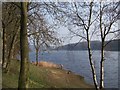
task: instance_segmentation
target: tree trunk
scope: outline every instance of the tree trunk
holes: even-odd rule
[[[36,67],[38,64],[38,49],[36,49]]]
[[[92,60],[92,56],[90,43],[88,31],[86,31],[87,35],[87,44],[89,57],[90,67],[91,65],[92,75],[93,79],[96,90],[99,90],[97,79],[96,74],[95,67]]]
[[[101,56],[100,69],[100,89],[104,88],[104,39],[102,39],[101,52]]]
[[[25,89],[29,88],[28,87],[28,76],[29,64],[28,66],[29,62],[29,56],[28,45],[27,30],[27,2],[21,2],[21,23],[20,38],[20,42],[21,56],[20,72],[19,76],[18,89],[20,90],[24,88]]]
[[[14,35],[12,39],[12,41],[10,45],[8,56],[7,62],[6,65],[6,69],[8,73],[10,68],[9,69],[10,65],[10,63],[11,61],[14,48],[15,41],[17,37],[18,31],[20,30],[17,30],[17,31]]]
[[[2,68],[5,68],[5,63],[7,60],[7,50],[6,39],[7,41],[6,36],[6,32],[4,23],[2,23],[3,31],[3,50],[2,63]]]

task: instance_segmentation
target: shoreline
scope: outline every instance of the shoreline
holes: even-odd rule
[[[52,62],[45,61],[40,61],[39,63],[40,65],[36,65],[39,67],[45,68],[59,70],[57,71],[61,70],[65,72],[64,73],[68,74],[66,75],[70,75],[77,76],[81,81],[82,79],[83,83],[93,88],[94,88],[94,85],[91,84],[86,81],[85,82],[84,76],[81,75],[74,72],[70,70],[65,69],[63,65],[61,69],[61,67],[59,68],[54,66],[54,65],[59,66],[61,64],[56,64]],[[41,63],[42,62],[43,63],[44,62],[48,64],[48,66],[41,65]],[[53,63],[51,64],[53,64],[53,67],[50,66],[49,68],[49,64]],[[32,62],[32,64],[36,66],[35,64],[37,62]]]

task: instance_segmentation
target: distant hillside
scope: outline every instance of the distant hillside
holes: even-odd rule
[[[65,45],[57,48],[59,50],[87,50],[87,42],[82,42],[78,43],[77,45],[77,43]],[[117,40],[112,40],[105,48],[105,50],[112,51],[120,51],[120,49],[118,47],[119,45],[118,44],[120,43],[120,39],[115,39]],[[100,50],[101,48],[101,42],[99,41],[91,41],[91,46],[92,50]],[[104,42],[107,43],[108,43],[108,41]]]

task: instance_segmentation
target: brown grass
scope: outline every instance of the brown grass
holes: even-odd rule
[[[63,66],[58,64],[55,64],[51,62],[44,61],[40,61],[39,63],[38,61],[38,66],[44,67],[55,68],[62,69]],[[34,65],[36,65],[36,62],[33,62]]]

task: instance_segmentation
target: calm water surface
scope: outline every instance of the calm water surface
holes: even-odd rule
[[[79,74],[83,76],[84,76],[85,79],[87,83],[93,83],[92,79],[92,75],[90,67],[88,58],[88,54],[87,51],[51,51],[49,52],[45,52],[39,53],[39,61],[41,60],[53,62],[59,64],[63,64],[64,68],[72,71],[75,73]],[[106,51],[105,54],[105,87],[108,88],[118,88],[118,52]],[[97,75],[98,81],[99,79],[99,68],[100,64],[99,66],[100,60],[100,51],[93,51],[93,58],[96,69]],[[30,59],[31,61],[35,61],[35,52],[31,52],[30,55]]]

